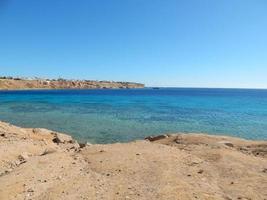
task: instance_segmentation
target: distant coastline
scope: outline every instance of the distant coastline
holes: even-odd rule
[[[146,86],[145,85],[141,83],[127,82],[104,81],[84,80],[70,80],[61,78],[57,79],[42,79],[36,78],[32,79],[24,78],[2,77],[0,77],[0,90],[15,90],[36,89],[124,89],[139,88],[143,88]]]

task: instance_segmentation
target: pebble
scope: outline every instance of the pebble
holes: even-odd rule
[[[30,188],[26,191],[29,192],[33,192],[35,191],[31,188]]]
[[[52,149],[48,148],[50,149],[45,149],[43,153],[40,155],[42,156],[56,152],[56,150],[51,148]]]
[[[21,164],[22,163],[18,160],[16,160],[15,162],[14,160],[14,164],[17,166]]]

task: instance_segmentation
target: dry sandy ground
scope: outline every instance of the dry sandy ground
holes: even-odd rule
[[[227,137],[223,137],[193,134],[186,135],[180,134],[164,136],[137,141],[123,144],[91,145],[80,145],[69,136],[42,129],[24,129],[0,122],[0,200],[25,199],[39,199],[43,200],[66,199],[72,200],[79,199],[165,199],[213,199],[262,200],[267,199],[267,141],[256,142]]]

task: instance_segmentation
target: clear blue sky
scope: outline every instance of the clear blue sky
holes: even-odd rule
[[[0,75],[25,76],[35,76],[53,78],[61,77],[68,78],[103,80],[119,80],[143,82],[149,86],[214,87],[236,87],[267,88],[267,0],[261,0],[112,0],[0,0]]]

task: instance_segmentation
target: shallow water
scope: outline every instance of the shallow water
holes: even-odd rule
[[[186,132],[200,132],[236,136],[251,139],[267,139],[267,90],[223,89],[162,88],[158,90],[148,89],[114,90],[46,90],[24,91],[0,91],[0,120],[9,122],[24,127],[41,127],[51,129],[57,131],[69,133],[77,139],[83,141],[85,140],[94,143],[107,143],[121,141],[127,141],[135,139],[141,139],[149,135],[155,135],[163,133]]]

